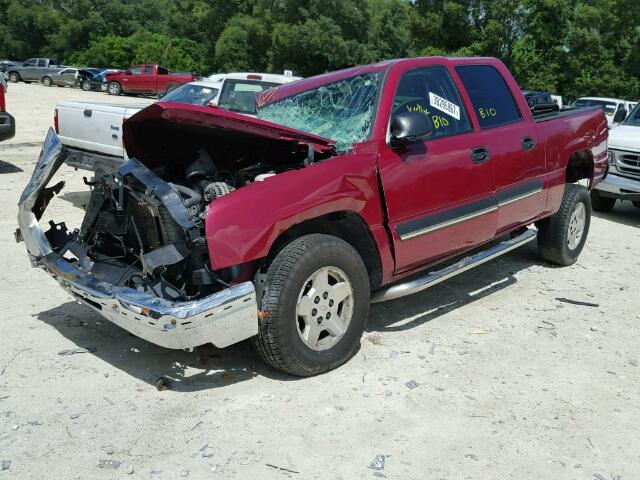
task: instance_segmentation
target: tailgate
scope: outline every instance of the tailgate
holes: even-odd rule
[[[145,105],[136,105],[126,106],[77,102],[62,102],[57,105],[58,113],[58,119],[59,137],[64,145],[102,154],[120,157],[125,156],[122,142],[122,121],[142,109]]]

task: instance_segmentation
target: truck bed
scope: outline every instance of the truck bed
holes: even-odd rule
[[[533,120],[538,123],[546,122],[554,119],[567,117],[572,116],[579,112],[589,111],[598,109],[598,107],[582,108],[567,107],[556,111],[533,112]]]

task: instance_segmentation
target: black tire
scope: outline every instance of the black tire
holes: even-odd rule
[[[21,79],[20,75],[16,72],[10,72],[9,75],[9,80],[13,83],[18,83]]]
[[[313,234],[298,238],[283,248],[274,259],[267,271],[261,302],[261,310],[265,313],[259,324],[259,333],[252,341],[255,350],[264,361],[279,370],[298,376],[312,376],[332,369],[348,361],[358,349],[369,311],[370,291],[369,277],[362,259],[353,247],[337,237],[319,234]],[[304,342],[299,332],[301,319],[297,315],[298,299],[308,285],[307,280],[322,267],[337,268],[344,273],[352,289],[352,318],[340,339],[332,346],[324,350],[314,350]]]
[[[108,94],[113,95],[121,95],[122,93],[122,89],[121,85],[117,82],[110,82],[107,86],[107,90]]]
[[[80,88],[84,91],[91,91],[92,89],[91,82],[87,80],[86,80],[81,83]]]
[[[42,78],[42,84],[47,87],[49,87],[53,86],[53,82],[51,78],[52,77],[46,76]]]
[[[616,202],[616,198],[605,197],[600,194],[597,190],[592,190],[590,195],[591,197],[591,204],[594,211],[601,212],[611,212]]]
[[[633,201],[632,203],[634,207],[639,208],[640,210],[640,201]]]
[[[555,214],[538,223],[538,233],[537,240],[540,254],[542,258],[552,263],[565,266],[575,263],[583,248],[587,238],[591,219],[591,199],[588,191],[585,187],[575,184],[566,184],[560,208]],[[579,204],[583,205],[585,217],[581,237],[576,246],[570,248],[569,241],[569,232],[573,213],[579,209]]]

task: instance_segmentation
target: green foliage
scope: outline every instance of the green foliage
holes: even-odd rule
[[[510,67],[523,88],[550,91],[572,98],[584,95],[607,95],[633,99],[640,99],[640,10],[636,0],[48,0],[0,0],[0,58],[23,59],[34,56],[53,56],[68,64],[92,66],[126,67],[139,62],[156,62],[176,70],[188,70],[203,74],[219,71],[246,70],[279,72],[287,68],[306,76],[354,65],[413,55],[478,55],[499,57]]]

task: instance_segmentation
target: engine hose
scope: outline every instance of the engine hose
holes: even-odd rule
[[[201,195],[195,191],[185,186],[177,184],[170,183],[171,186],[180,193],[188,197],[187,199],[183,199],[184,205],[188,208],[200,203],[201,203],[202,199]]]

